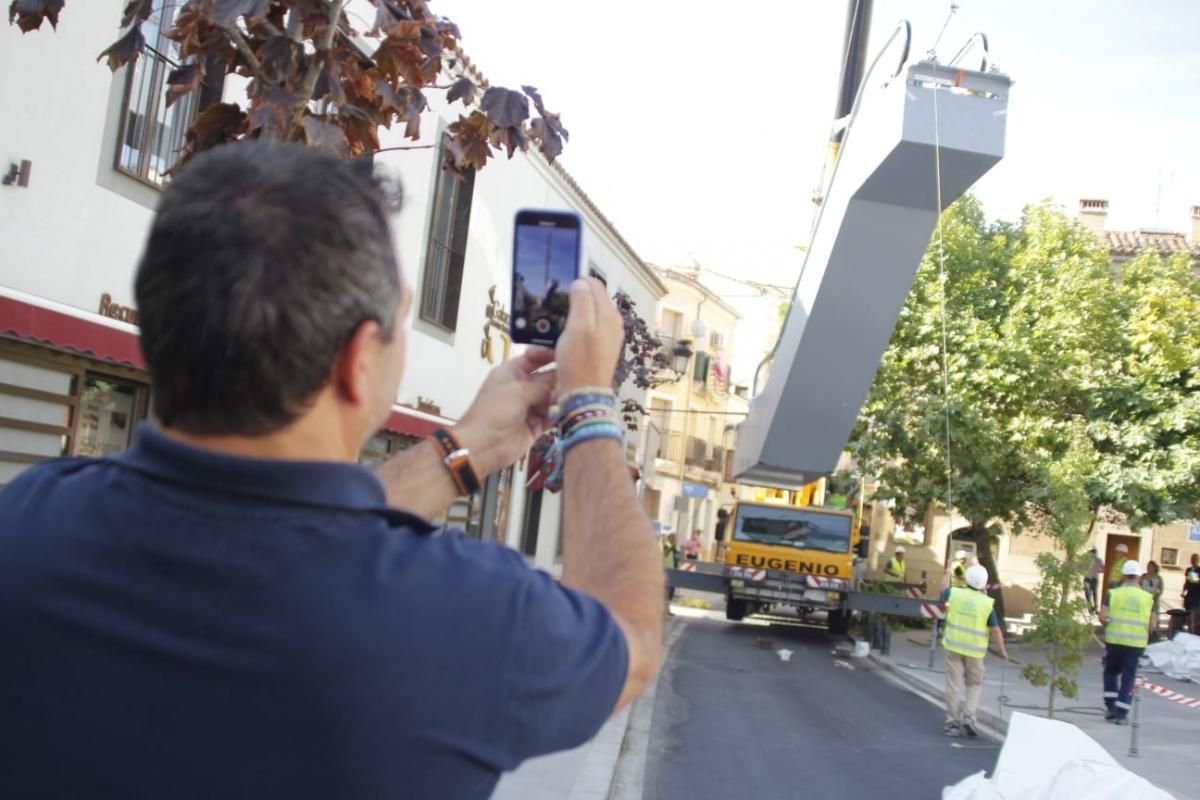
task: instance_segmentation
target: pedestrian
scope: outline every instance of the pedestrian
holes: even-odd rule
[[[701,538],[702,532],[699,528],[692,532],[690,539],[685,543],[684,550],[685,559],[691,561],[697,561],[700,557],[702,546]]]
[[[679,549],[676,543],[676,534],[673,532],[666,532],[661,540],[662,565],[664,569],[675,570],[679,564]],[[666,596],[668,603],[673,599],[676,593],[676,587],[671,585],[669,581],[666,587]]]
[[[1088,551],[1091,557],[1091,563],[1088,577],[1084,577],[1084,590],[1090,613],[1096,613],[1098,606],[1099,579],[1104,572],[1104,561],[1099,557],[1097,547],[1091,546]]]
[[[900,545],[895,548],[893,557],[886,562],[885,569],[886,580],[890,582],[905,583],[906,571],[905,559],[906,549],[904,546]]]
[[[1105,719],[1117,725],[1128,725],[1128,713],[1131,707],[1135,680],[1140,657],[1148,643],[1153,596],[1138,586],[1138,581],[1142,571],[1137,560],[1127,560],[1123,566],[1122,583],[1116,588],[1110,590],[1100,612],[1100,620],[1105,626],[1104,632],[1106,645],[1103,676],[1103,696],[1107,710]]]
[[[980,700],[989,633],[1001,658],[1007,661],[1008,657],[1002,629],[994,607],[994,600],[984,592],[988,582],[988,570],[981,565],[973,565],[965,571],[966,588],[947,587],[940,598],[946,604],[945,631],[943,639],[944,657],[946,718],[943,731],[947,736],[956,737],[964,735],[974,737],[978,735],[976,716]]]
[[[646,687],[660,659],[662,570],[625,462],[618,402],[610,387],[624,338],[622,318],[597,280],[572,283],[568,321],[555,349],[532,348],[492,370],[461,419],[371,470],[358,465],[359,452],[391,412],[401,382],[412,294],[393,249],[393,207],[363,159],[339,160],[300,145],[255,141],[223,145],[197,156],[161,193],[135,280],[141,348],[149,368],[154,422],[140,426],[132,448],[111,458],[50,460],[27,468],[0,493],[0,770],[4,797],[173,798],[477,798],[489,796],[500,775],[530,757],[583,744]],[[553,424],[560,430],[565,542],[561,581],[526,566],[519,552],[428,523],[514,462]],[[588,408],[587,437],[570,420],[579,407]]]
[[[1150,593],[1153,597],[1153,603],[1150,621],[1150,631],[1152,639],[1157,639],[1160,604],[1160,599],[1164,589],[1163,580],[1159,573],[1159,565],[1152,560],[1147,563],[1146,572],[1140,579],[1139,586],[1145,591]]]
[[[1121,585],[1124,573],[1123,570],[1124,564],[1129,560],[1127,544],[1119,543],[1114,547],[1115,556],[1109,570],[1108,581],[1108,585],[1109,589]]]
[[[950,568],[947,584],[951,587],[958,588],[964,588],[967,586],[965,578],[966,571],[968,567],[968,554],[966,550],[960,549],[955,552],[954,559]]]
[[[715,550],[714,559],[717,563],[722,563],[724,559],[725,541],[725,532],[730,515],[729,509],[721,508],[717,512],[717,519],[714,532],[714,546]]]
[[[1182,598],[1185,610],[1188,614],[1189,620],[1189,631],[1194,634],[1200,634],[1200,554],[1193,553],[1190,558],[1190,565],[1185,571]]]

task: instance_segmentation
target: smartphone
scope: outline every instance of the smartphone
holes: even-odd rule
[[[523,209],[515,217],[510,334],[513,342],[553,347],[564,329],[569,305],[569,286],[580,274],[582,222],[578,215],[571,212]]]

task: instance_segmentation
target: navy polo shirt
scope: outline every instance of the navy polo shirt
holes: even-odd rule
[[[384,491],[371,472],[351,464],[246,460],[192,448],[143,425],[131,450],[104,460],[66,459],[31,467],[0,493],[0,796],[62,798],[485,798],[502,772],[533,756],[578,745],[595,733],[612,711],[627,673],[627,643],[604,606],[528,567],[511,549],[472,540],[386,506]]]

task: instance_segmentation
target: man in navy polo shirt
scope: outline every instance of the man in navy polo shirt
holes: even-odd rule
[[[647,685],[660,659],[662,575],[648,521],[637,503],[617,440],[592,438],[568,449],[564,467],[564,572],[561,584],[527,567],[516,552],[428,525],[463,489],[514,462],[547,427],[551,399],[609,383],[623,342],[622,320],[597,281],[572,285],[570,318],[556,352],[534,349],[494,370],[455,429],[405,451],[373,474],[354,463],[363,444],[384,420],[397,393],[404,364],[404,322],[411,302],[392,248],[386,199],[367,169],[291,145],[241,142],[201,155],[166,189],[139,266],[135,290],[157,424],[142,426],[132,449],[112,459],[63,459],[29,468],[0,494],[0,796],[7,798],[484,798],[500,774],[532,756],[581,744]]]

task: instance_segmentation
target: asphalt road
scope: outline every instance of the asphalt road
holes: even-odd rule
[[[644,800],[756,800],[760,798],[873,798],[879,800],[941,797],[941,789],[979,770],[992,770],[1000,745],[988,739],[949,739],[942,734],[942,710],[890,682],[864,659],[836,659],[832,653],[835,641],[822,631],[775,625],[765,627],[695,618],[689,621],[663,667],[655,704],[644,786]],[[781,648],[794,651],[786,663],[775,652]]]

